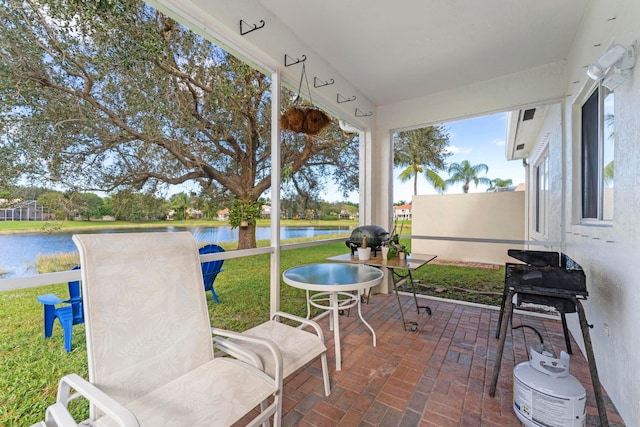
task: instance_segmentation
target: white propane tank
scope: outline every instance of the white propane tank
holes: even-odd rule
[[[584,427],[586,422],[586,390],[577,379],[569,374],[569,355],[562,350],[560,358],[555,358],[555,355],[542,345],[538,345],[534,348],[530,348],[530,361],[521,363],[515,367],[513,375],[513,408],[520,421],[527,427]]]

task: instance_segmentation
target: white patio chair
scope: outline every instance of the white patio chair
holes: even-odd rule
[[[56,404],[49,408],[44,423],[47,427],[77,425],[66,412],[69,400],[82,396],[90,401],[90,418],[81,425],[96,426],[150,426],[229,426],[259,407],[264,409],[246,425],[258,425],[273,420],[275,427],[281,423],[282,358],[277,347],[267,340],[211,328],[196,242],[189,232],[150,233],[121,233],[94,235],[74,235],[74,240],[80,251],[87,343],[89,382],[75,374],[64,377],[60,384]],[[213,357],[212,332],[216,335],[264,345],[271,357],[275,367],[273,378],[251,365],[228,357]]]
[[[283,378],[286,378],[310,362],[320,357],[322,368],[325,396],[330,396],[330,385],[324,337],[320,326],[314,321],[283,312],[276,312],[270,320],[246,331],[242,335],[268,339],[276,344],[281,353],[283,361]],[[214,341],[218,349],[260,367],[273,378],[276,373],[273,358],[269,356],[268,348],[260,344],[255,344],[233,338],[223,338],[215,337]],[[277,321],[282,318],[290,319],[299,323],[300,328]],[[316,334],[300,329],[306,326],[311,327]]]

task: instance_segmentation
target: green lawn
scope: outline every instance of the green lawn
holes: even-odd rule
[[[466,267],[451,265],[442,265],[428,264],[415,272],[414,277],[420,282],[416,287],[419,293],[426,295],[490,305],[499,306],[501,302],[505,271],[504,266],[494,268]]]
[[[73,351],[69,353],[64,352],[62,331],[58,324],[54,327],[53,337],[45,341],[43,337],[42,320],[42,307],[36,300],[36,296],[45,293],[55,293],[62,296],[66,295],[66,284],[61,284],[44,287],[0,293],[0,415],[0,426],[17,426],[28,425],[43,418],[46,407],[54,402],[59,378],[68,373],[75,372],[86,378],[87,374],[84,325],[74,326],[73,339]],[[221,303],[216,306],[209,292],[207,296],[212,323],[221,328],[241,331],[267,320],[269,311],[269,254],[225,261],[222,272],[216,280],[215,287]],[[432,289],[437,296],[498,304],[498,299],[478,301],[478,294],[453,291],[455,286],[484,291],[488,290],[500,292],[503,286],[504,268],[496,270],[453,266],[428,265],[417,271],[416,277],[431,288],[424,288],[426,294]],[[297,265],[323,261],[328,257],[343,253],[347,250],[343,242],[282,252],[281,263],[282,270]],[[306,316],[305,291],[281,284],[281,310]],[[88,416],[86,405],[78,405],[73,411],[80,416]],[[442,288],[446,291],[435,293],[436,288]]]

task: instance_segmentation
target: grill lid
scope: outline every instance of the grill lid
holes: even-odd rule
[[[543,267],[547,266],[554,267],[559,267],[559,254],[556,252],[540,251],[524,250],[508,249],[508,255],[523,262],[532,266]]]
[[[351,235],[345,242],[346,246],[350,248],[353,254],[357,248],[362,246],[363,237],[366,237],[366,242],[368,247],[372,247],[372,251],[375,253],[384,244],[388,242],[389,234],[385,229],[379,226],[371,225],[366,225],[364,226],[359,226],[352,231]]]
[[[559,295],[588,295],[586,287],[586,280],[584,272],[580,265],[564,253],[538,251],[518,250],[510,249],[507,254],[526,263],[522,264],[506,263],[505,283],[517,290],[534,289],[553,290]]]

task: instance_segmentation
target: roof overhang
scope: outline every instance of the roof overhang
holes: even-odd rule
[[[459,0],[452,2],[429,0],[411,0],[396,2],[361,0],[329,0],[318,2],[294,0],[148,0],[151,4],[266,73],[280,71],[284,85],[297,91],[303,59],[309,77],[313,101],[332,114],[362,128],[372,128],[381,114],[386,126],[398,128],[501,110],[506,111],[534,102],[542,102],[563,97],[563,67],[590,0],[540,0],[533,2],[505,2],[501,0]],[[540,70],[538,77],[532,77],[533,70]]]
[[[509,112],[507,131],[506,154],[507,160],[521,159],[525,159],[529,157],[537,142],[544,120],[548,108],[545,104],[532,107]]]

